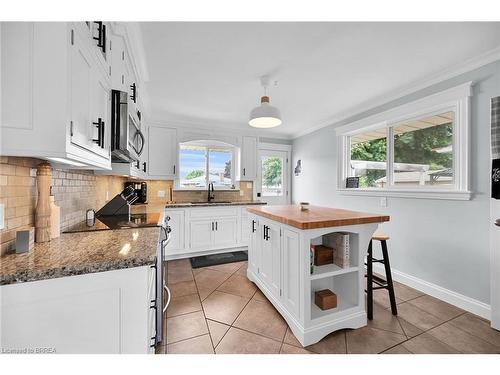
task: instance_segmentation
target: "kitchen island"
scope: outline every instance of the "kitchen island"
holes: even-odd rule
[[[340,329],[363,327],[367,324],[364,293],[365,286],[364,273],[364,259],[371,237],[377,228],[378,224],[389,220],[389,216],[358,212],[340,209],[311,206],[308,211],[301,211],[300,206],[286,205],[288,206],[268,206],[247,208],[251,230],[248,254],[249,258],[247,274],[248,278],[256,284],[285,319],[295,336],[303,346],[314,344],[330,333]],[[335,233],[348,234],[349,248],[348,262],[341,267],[334,263],[318,266],[311,266],[311,245],[333,246]],[[315,304],[315,291],[328,289],[336,294],[338,305],[334,308],[323,310]]]

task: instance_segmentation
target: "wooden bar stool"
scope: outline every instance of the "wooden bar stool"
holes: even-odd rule
[[[370,241],[368,249],[367,261],[365,264],[367,267],[367,291],[366,289],[367,297],[367,316],[369,320],[373,320],[373,290],[384,289],[388,289],[392,314],[397,316],[397,309],[394,290],[387,247],[387,242],[389,236],[377,230]],[[382,259],[374,259],[372,253],[372,246],[373,240],[380,241],[382,250]],[[373,263],[383,263],[385,268],[386,280],[373,274]],[[373,286],[374,282],[377,286]]]

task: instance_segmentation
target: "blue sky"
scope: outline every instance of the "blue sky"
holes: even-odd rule
[[[181,150],[180,157],[180,177],[183,178],[193,169],[205,169],[205,152],[196,150]],[[215,152],[210,152],[210,173],[219,173],[224,172],[225,166],[226,161],[231,159],[231,153]]]

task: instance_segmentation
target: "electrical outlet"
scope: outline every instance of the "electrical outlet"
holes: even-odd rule
[[[247,189],[251,189],[253,185],[253,184],[254,183],[250,182],[245,183],[247,184]]]
[[[4,204],[0,204],[0,229],[4,229],[5,225],[4,220]]]
[[[240,190],[239,193],[242,198],[244,195],[244,191]]]
[[[157,197],[162,198],[166,197],[165,196],[165,191],[163,190],[159,190],[157,193]]]
[[[109,201],[109,191],[106,191],[106,198],[105,196],[106,201]]]
[[[387,197],[381,197],[380,200],[380,206],[383,207],[387,207]]]

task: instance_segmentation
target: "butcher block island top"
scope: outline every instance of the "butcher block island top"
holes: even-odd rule
[[[282,205],[278,206],[267,206],[246,208],[248,212],[303,230],[341,226],[374,223],[379,223],[389,221],[390,217],[386,215],[374,214],[360,212],[342,209],[316,206],[310,206],[308,210],[302,211],[300,206],[296,205]]]

